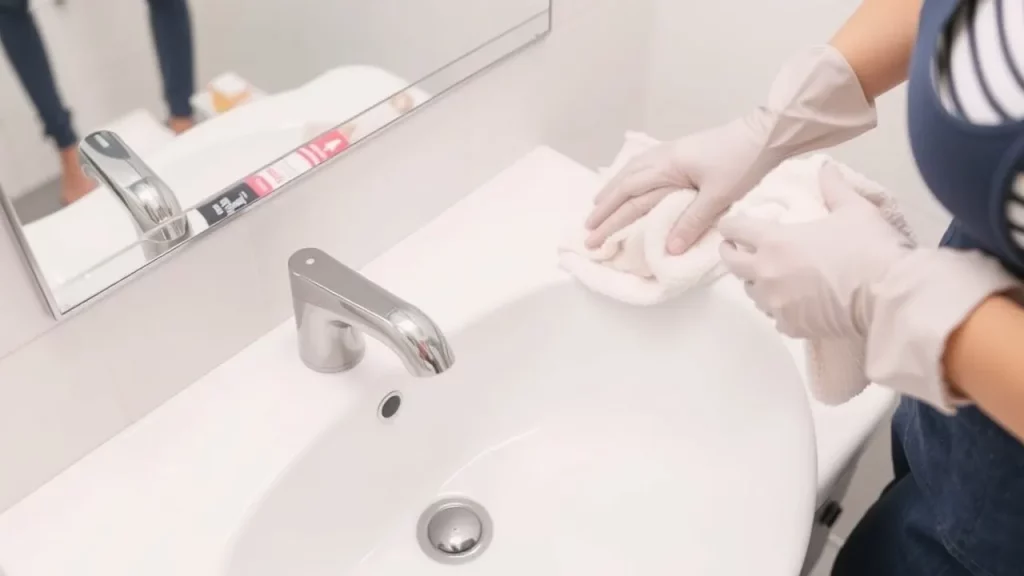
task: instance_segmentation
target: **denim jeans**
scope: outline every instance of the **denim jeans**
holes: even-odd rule
[[[947,417],[919,401],[904,398],[891,425],[894,479],[854,530],[836,560],[832,576],[870,575],[876,576],[1007,576],[1024,574],[1024,446],[975,407],[960,408],[954,417]],[[971,248],[971,241],[953,224],[943,240],[943,245],[958,248]]]
[[[75,144],[78,138],[72,125],[70,112],[61,99],[44,44],[28,5],[28,0],[0,0],[0,41],[10,62],[43,122],[45,134],[53,139],[59,148],[66,148]],[[164,97],[172,116],[187,117],[193,115],[189,100],[194,90],[194,67],[191,22],[186,0],[147,0],[149,6],[150,22],[163,81]]]

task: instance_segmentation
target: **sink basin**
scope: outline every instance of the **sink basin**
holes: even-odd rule
[[[226,572],[230,576],[443,575],[668,574],[791,576],[799,572],[810,530],[815,494],[815,448],[811,416],[800,376],[787,349],[772,328],[738,298],[727,280],[658,307],[635,308],[608,301],[561,277],[487,313],[448,335],[457,359],[451,371],[425,380],[409,377],[395,360],[393,370],[362,374],[357,408],[323,435],[278,478],[235,537]],[[424,553],[417,538],[417,524],[423,511],[445,497],[467,498],[480,505],[493,523],[488,547],[460,566],[441,563]],[[389,420],[377,413],[382,402],[393,390],[401,393],[401,405]]]

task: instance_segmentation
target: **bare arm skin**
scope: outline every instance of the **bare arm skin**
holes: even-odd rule
[[[855,72],[868,99],[872,100],[905,81],[907,77],[910,59],[916,37],[922,0],[865,0],[835,35],[830,42],[847,60]]]
[[[1024,352],[1021,347],[1024,342],[1024,309],[1008,298],[994,295],[982,303],[947,341],[944,357],[944,366],[947,380],[959,394],[974,401],[978,407],[1008,431],[1024,442]]]

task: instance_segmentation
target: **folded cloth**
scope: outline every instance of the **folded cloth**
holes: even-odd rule
[[[593,250],[586,248],[584,242],[589,233],[583,226],[586,215],[580,214],[558,249],[560,266],[591,290],[627,304],[643,306],[657,304],[720,278],[726,271],[719,256],[720,234],[713,228],[682,255],[669,255],[665,248],[669,232],[679,216],[696,196],[695,190],[677,190],[668,195],[647,214],[613,235],[601,246]],[[792,223],[824,217],[828,211],[820,192],[819,171],[827,163],[833,163],[853,186],[879,209],[889,222],[913,242],[913,233],[895,202],[881,186],[823,154],[788,160],[771,172],[743,199],[730,209],[754,217]],[[863,369],[865,351],[863,341],[839,340],[806,341],[808,374],[812,393],[818,400],[828,404],[840,404],[859,394],[868,384]],[[627,132],[625,144],[611,165],[599,172],[603,182],[614,175],[634,156],[660,143],[647,135]]]

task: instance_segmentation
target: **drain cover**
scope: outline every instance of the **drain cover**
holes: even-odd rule
[[[441,563],[454,564],[466,562],[478,556],[489,544],[493,530],[491,520],[485,509],[473,501],[463,498],[447,498],[439,501],[428,507],[420,517],[417,528],[417,534],[420,546],[427,555]]]

